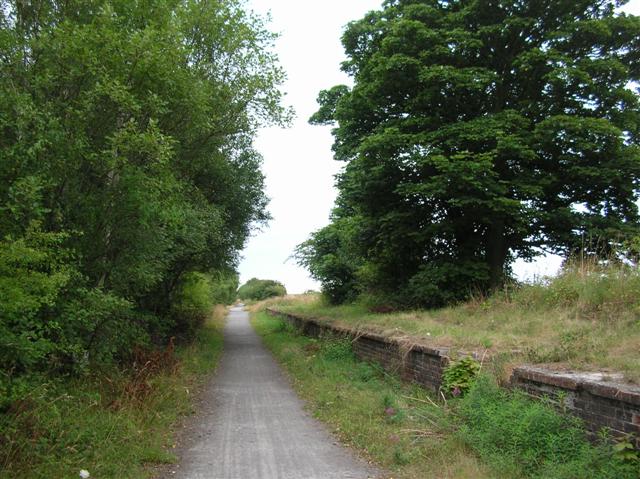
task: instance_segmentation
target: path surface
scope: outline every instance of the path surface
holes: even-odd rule
[[[233,308],[228,316],[224,334],[225,342],[224,351],[217,374],[205,393],[202,410],[187,428],[190,437],[182,448],[181,463],[165,476],[189,479],[330,479],[345,478],[364,479],[376,476],[376,472],[339,445],[323,426],[304,411],[302,401],[298,399],[279,367],[249,324],[248,314],[240,308]]]

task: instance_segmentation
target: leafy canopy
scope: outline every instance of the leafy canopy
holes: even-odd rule
[[[255,278],[252,278],[240,287],[237,292],[237,298],[244,300],[254,300],[258,301],[273,297],[281,296],[285,296],[287,293],[286,289],[282,283],[272,280],[263,280]]]
[[[341,68],[353,78],[354,87],[336,86],[319,94],[320,109],[311,118],[311,123],[333,125],[335,158],[346,163],[337,181],[339,194],[331,225],[315,234],[299,250],[299,257],[332,296],[336,283],[346,286],[333,299],[347,298],[359,290],[388,295],[403,303],[436,305],[463,298],[472,289],[486,290],[500,285],[509,275],[511,262],[517,257],[530,259],[543,250],[568,256],[582,250],[588,254],[609,254],[622,239],[638,233],[637,191],[640,168],[638,143],[640,112],[636,87],[640,74],[640,18],[615,12],[615,7],[624,2],[604,0],[474,1],[388,0],[381,9],[349,24],[342,38],[347,57]],[[341,238],[328,247],[327,237]]]

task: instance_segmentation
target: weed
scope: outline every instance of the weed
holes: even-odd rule
[[[634,447],[634,442],[633,438],[630,434],[625,440],[619,442],[613,446],[614,456],[621,461],[626,464],[637,467],[640,472],[640,451]]]
[[[449,364],[444,370],[442,378],[442,388],[448,393],[454,396],[462,396],[468,391],[476,377],[480,369],[480,363],[471,357],[465,357]]]
[[[552,406],[531,400],[518,391],[510,392],[500,389],[488,376],[480,376],[461,403],[460,410],[464,422],[460,430],[461,436],[479,455],[497,470],[506,470],[519,477],[552,479],[589,478],[606,478],[631,479],[637,477],[637,471],[616,456],[608,445],[593,446],[587,440],[581,423],[578,419],[558,413]]]
[[[171,428],[179,416],[192,412],[192,392],[215,365],[221,350],[222,341],[218,321],[200,330],[195,343],[154,353],[139,351],[134,365],[127,371],[108,371],[76,379],[68,378],[45,382],[34,380],[29,396],[0,417],[0,478],[26,479],[77,477],[79,469],[89,470],[92,477],[132,478],[145,477],[144,463],[162,463],[176,461],[169,445]]]
[[[322,343],[321,351],[324,359],[337,361],[344,360],[353,359],[354,355],[351,341],[347,339],[330,339],[332,340],[327,340]]]
[[[406,465],[410,463],[411,459],[410,455],[402,449],[400,448],[396,448],[393,453],[393,459],[394,463],[401,466]]]
[[[295,328],[290,322],[285,320],[286,319],[279,319],[277,325],[274,329],[275,334],[276,333],[289,333],[291,334],[295,332]]]

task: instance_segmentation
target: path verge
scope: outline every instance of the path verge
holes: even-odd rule
[[[310,417],[304,410],[304,404],[296,395],[282,371],[249,324],[248,314],[239,308],[232,308],[226,323],[224,333],[224,352],[216,375],[204,392],[198,413],[189,421],[182,436],[188,436],[179,450],[180,461],[163,477],[179,477],[183,479],[364,479],[380,476],[376,469],[353,456],[350,451],[340,446],[321,423]]]

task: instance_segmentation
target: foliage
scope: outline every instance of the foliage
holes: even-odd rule
[[[190,339],[200,329],[216,304],[230,304],[235,300],[238,278],[237,273],[219,274],[217,278],[210,274],[192,272],[185,275],[176,292],[171,313],[175,323],[173,330]]]
[[[332,304],[339,304],[356,299],[358,290],[356,274],[357,270],[356,265],[357,258],[351,252],[355,246],[350,244],[348,220],[343,221],[337,220],[314,234],[313,238],[299,245],[296,249],[295,256],[299,263],[310,271],[311,275],[322,283],[322,292]]]
[[[253,277],[240,287],[237,292],[237,297],[244,300],[251,300],[260,301],[269,298],[281,296],[285,296],[287,294],[286,289],[281,283],[273,280],[261,280]]]
[[[621,441],[614,445],[613,449],[615,457],[624,463],[628,464],[637,468],[640,470],[640,452],[634,445],[632,441],[634,436],[629,435],[626,440]]]
[[[96,289],[87,289],[85,280],[78,272],[77,263],[63,244],[67,235],[56,233],[44,233],[33,227],[19,240],[6,239],[0,242],[0,295],[7,300],[0,301],[0,411],[29,392],[30,374],[41,372],[81,372],[91,362],[105,363],[123,354],[132,341],[144,342],[144,334],[133,321],[132,303],[111,293]]]
[[[338,86],[319,93],[320,110],[310,118],[312,123],[333,125],[335,158],[346,163],[337,181],[339,194],[331,225],[313,234],[299,249],[299,259],[323,285],[333,302],[345,301],[362,292],[387,296],[404,305],[438,306],[501,286],[510,274],[510,266],[516,257],[530,259],[544,250],[568,256],[580,253],[608,256],[624,239],[638,235],[638,200],[640,104],[633,85],[639,80],[640,17],[614,12],[622,2],[607,0],[518,2],[389,0],[360,20],[350,23],[342,38],[347,57],[341,68],[353,78],[354,87]]]
[[[251,145],[259,126],[287,123],[291,114],[281,106],[279,86],[285,77],[270,49],[275,36],[267,31],[262,19],[244,11],[240,0],[194,1],[47,0],[36,2],[0,0],[0,253],[0,394],[4,408],[25,393],[29,375],[69,373],[127,358],[134,345],[166,342],[173,334],[193,333],[215,301],[232,302],[237,286],[235,271],[239,253],[254,226],[268,220],[260,156]]]
[[[502,390],[489,377],[485,376],[478,379],[462,402],[461,412],[465,422],[460,433],[475,451],[496,468],[509,471],[516,477],[547,478],[551,479],[568,478],[637,478],[636,466],[620,459],[609,445],[592,446],[587,440],[579,420],[559,414],[552,406],[531,400],[521,393]]]
[[[445,391],[454,396],[460,396],[467,393],[475,380],[480,370],[480,363],[471,357],[465,357],[451,363],[445,368],[442,378],[442,387]]]

